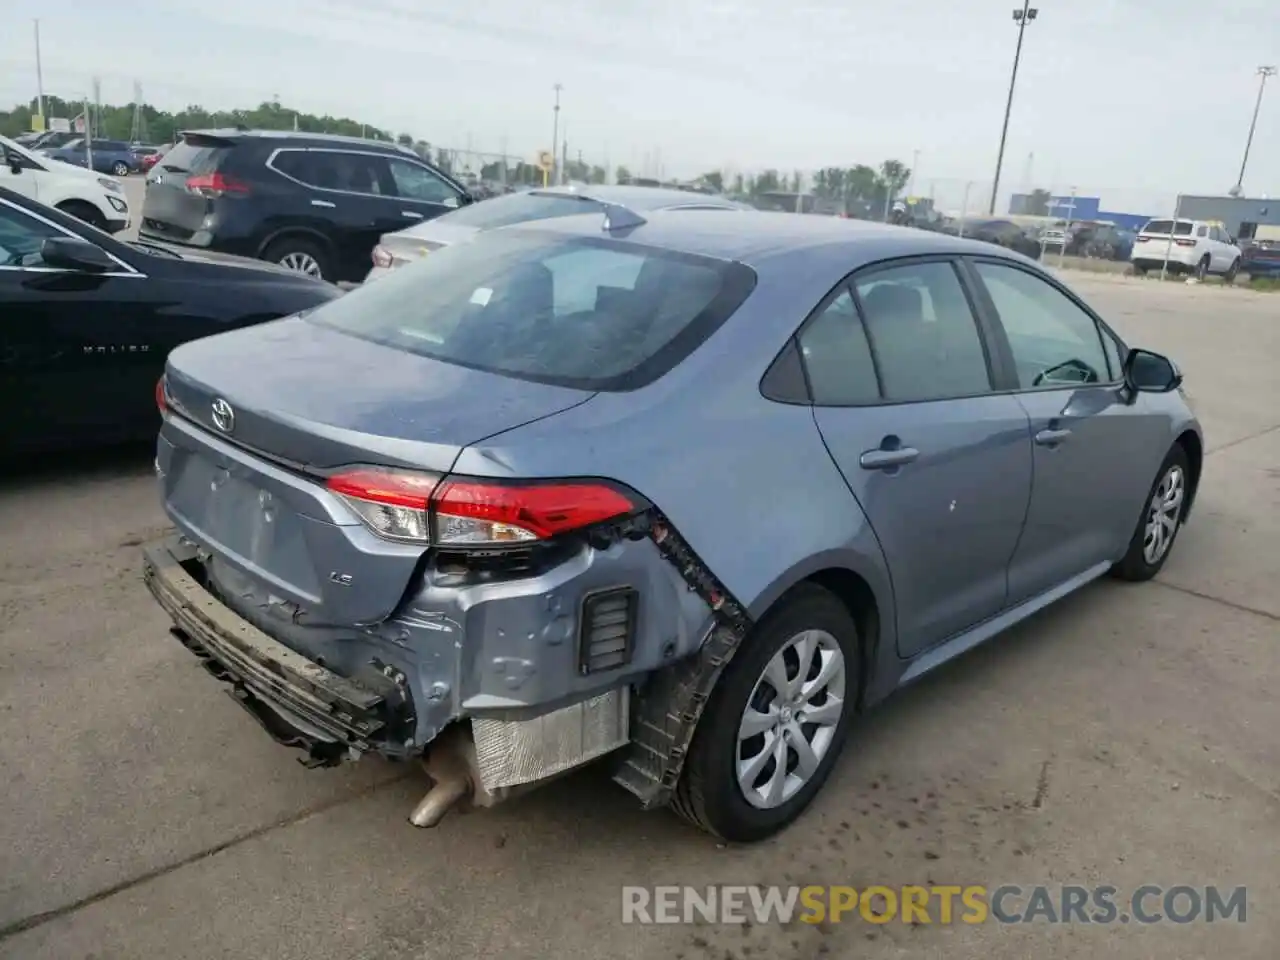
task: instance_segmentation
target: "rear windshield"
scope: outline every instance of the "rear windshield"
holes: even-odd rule
[[[216,170],[220,161],[230,150],[230,146],[210,144],[206,141],[202,142],[197,140],[193,142],[185,141],[178,143],[166,152],[158,165],[169,172],[192,174],[212,173]]]
[[[1150,221],[1143,227],[1141,232],[1147,234],[1153,234],[1166,235],[1170,234],[1170,227],[1173,221],[1167,219]],[[1173,230],[1173,236],[1188,236],[1192,233],[1193,223],[1189,221],[1178,221]]]
[[[585,213],[598,209],[599,204],[584,197],[531,193],[518,193],[487,199],[445,215],[444,222],[482,229],[492,229],[535,220],[548,219]]]
[[[667,251],[622,241],[515,230],[484,233],[469,243],[450,246],[323,306],[308,316],[309,321],[397,349],[512,377],[589,390],[629,390],[651,383],[684,359],[738,308],[754,287],[755,274],[744,265]]]

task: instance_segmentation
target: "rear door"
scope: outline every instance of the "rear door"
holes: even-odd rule
[[[1009,572],[1010,603],[1025,600],[1122,555],[1136,523],[1141,504],[1163,452],[1160,427],[1144,413],[1144,405],[1126,403],[1121,388],[1120,345],[1082,304],[1042,275],[1009,262],[973,261],[980,300],[996,314],[994,346],[1017,374],[1017,398],[1029,416],[1034,479],[1026,524]],[[1143,474],[1148,463],[1152,477],[1134,477],[1135,463]]]
[[[890,568],[898,627],[898,652],[906,658],[937,644],[998,613],[1007,603],[1006,571],[1021,532],[1031,488],[1031,454],[1026,413],[1012,395],[996,393],[979,326],[954,263],[935,259],[882,267],[856,275],[851,287],[838,289],[801,332],[799,340],[815,402],[814,417],[830,453],[876,533]]]
[[[234,141],[198,134],[185,134],[183,141],[172,147],[151,169],[146,178],[142,218],[142,231],[148,234],[185,243],[201,227],[205,218],[211,211],[213,201],[205,195],[187,187],[190,178],[210,175],[218,172],[219,166],[234,148]]]

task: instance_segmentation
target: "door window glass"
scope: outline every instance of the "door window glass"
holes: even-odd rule
[[[805,328],[799,339],[801,353],[816,404],[838,406],[877,403],[880,398],[877,377],[865,330],[857,312],[850,292],[846,288]]]
[[[375,155],[323,150],[281,151],[271,163],[278,171],[307,185],[329,190],[368,195],[379,195],[389,193],[386,184],[386,158]]]
[[[1020,386],[1027,389],[1047,386],[1110,382],[1111,378],[1099,328],[1091,316],[1060,291],[1044,280],[1020,269],[989,263],[978,263],[976,267],[994,303],[1011,348]]]
[[[41,265],[40,250],[44,240],[50,237],[65,236],[58,229],[33,218],[11,207],[0,205],[0,267],[31,267]]]
[[[458,191],[425,166],[400,159],[390,159],[389,164],[397,195],[404,198],[426,202],[443,204],[449,201],[458,199]]]
[[[918,401],[975,395],[989,392],[991,386],[985,354],[977,326],[963,289],[951,263],[932,262],[881,270],[856,281],[856,290],[866,324],[868,337],[876,362],[885,399],[893,401]]]

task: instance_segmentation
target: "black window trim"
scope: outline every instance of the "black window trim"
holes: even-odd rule
[[[275,167],[275,158],[284,153],[338,153],[376,157],[388,161],[388,175],[390,175],[390,160],[398,159],[422,167],[457,192],[457,198],[461,206],[461,198],[467,194],[462,186],[438,169],[415,156],[409,156],[402,153],[323,146],[287,146],[274,148],[264,162],[264,166],[279,176],[306,189],[342,195],[403,202],[428,203],[443,207],[448,205],[442,202],[428,201],[398,195],[375,194],[323,187],[305,182]]]
[[[19,204],[0,196],[0,207],[10,210],[53,229],[66,238],[80,240],[94,245],[119,266],[119,270],[103,271],[92,276],[107,278],[147,279],[147,274],[126,261],[119,256],[96,241]],[[45,274],[78,273],[76,271],[58,267],[34,266],[0,265],[0,270],[7,272],[38,273]]]
[[[964,256],[953,253],[934,253],[884,259],[861,265],[844,277],[827,292],[791,335],[767,368],[759,383],[762,396],[775,402],[794,403],[807,402],[810,406],[833,409],[899,406],[903,405],[945,402],[991,396],[1008,392],[1008,370],[998,350],[993,349],[991,339],[995,333],[991,326],[992,315],[983,311],[973,288],[970,273],[963,265]],[[865,322],[865,313],[856,289],[857,281],[881,272],[925,263],[945,263],[951,266],[966,299],[986,364],[989,387],[986,391],[949,396],[913,399],[889,399],[884,396],[883,377],[874,341]],[[806,329],[823,315],[832,302],[845,290],[850,293],[871,354],[879,398],[873,402],[849,403],[820,403],[816,401],[809,373],[800,348],[800,341]],[[807,401],[781,398],[766,392],[766,381],[776,364],[786,362],[786,352],[791,349],[796,350],[803,372],[808,395]],[[995,257],[998,263],[1014,262]]]
[[[985,255],[966,255],[961,266],[962,272],[968,274],[980,309],[986,316],[985,328],[990,330],[994,350],[1000,357],[1002,392],[1015,394],[1036,393],[1093,388],[1114,388],[1123,384],[1123,371],[1111,371],[1111,357],[1102,338],[1109,336],[1115,343],[1122,361],[1129,349],[1125,341],[1104,320],[1070,289],[1044,270],[1002,257]],[[980,262],[1014,269],[1045,282],[1064,296],[1094,322],[1110,380],[1094,384],[1048,384],[1037,387],[1023,387],[1019,382],[1012,350],[1004,327],[993,299],[976,267]]]

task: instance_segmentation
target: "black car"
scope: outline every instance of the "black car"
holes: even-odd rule
[[[152,243],[123,243],[66,214],[0,187],[0,409],[12,412],[0,419],[0,456],[64,446],[112,443],[153,436],[159,424],[154,391],[170,349],[186,341],[308,310],[343,294],[325,282],[253,260],[173,249]]]
[[[141,237],[266,260],[331,281],[361,281],[368,269],[372,250],[382,235],[428,220],[473,200],[464,186],[402,146],[384,142],[325,135],[237,129],[189,132],[149,171],[140,230]]]
[[[1039,259],[1041,254],[1040,244],[1027,230],[1012,221],[996,219],[963,221],[963,236],[1001,246],[1015,251],[1033,259]],[[946,226],[943,232],[955,235],[961,231],[959,222]]]

